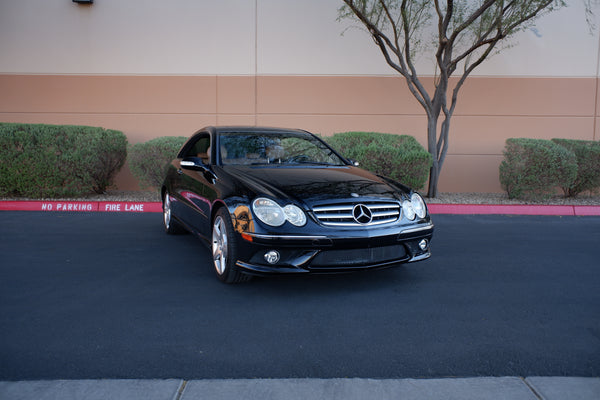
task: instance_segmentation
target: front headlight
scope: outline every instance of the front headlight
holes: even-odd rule
[[[412,204],[409,200],[405,200],[402,204],[402,209],[405,217],[409,220],[414,220],[416,215],[416,213],[414,209],[413,208]]]
[[[302,226],[306,224],[306,216],[304,212],[298,207],[294,205],[286,205],[283,209],[286,219],[291,223],[296,226]]]
[[[424,201],[420,195],[414,192],[411,196],[411,203],[412,207],[415,212],[417,217],[421,218],[425,217],[427,212],[426,207]]]
[[[280,226],[284,224],[286,220],[296,226],[302,226],[306,224],[306,216],[302,209],[294,205],[287,205],[282,208],[275,201],[265,198],[258,198],[253,201],[252,206],[254,213],[259,220],[268,225],[273,226]]]
[[[253,210],[258,219],[268,225],[273,226],[281,226],[287,220],[282,209],[278,204],[273,201],[269,199],[263,198],[256,198],[252,204]]]
[[[421,196],[414,192],[411,196],[410,200],[405,200],[402,204],[402,209],[405,217],[409,220],[413,220],[417,217],[419,218],[423,218],[426,216],[427,212],[426,206]]]

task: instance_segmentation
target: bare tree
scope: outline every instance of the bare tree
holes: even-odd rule
[[[433,158],[428,191],[428,197],[437,197],[439,176],[447,154],[451,119],[456,107],[459,92],[468,76],[488,57],[501,49],[500,43],[520,31],[528,28],[540,17],[565,6],[566,2],[562,0],[359,0],[344,0],[345,4],[338,11],[338,20],[349,19],[367,30],[381,51],[388,65],[404,77],[410,91],[425,110],[427,117],[427,132],[428,150]],[[436,73],[432,94],[427,90],[415,65],[415,56],[429,50],[435,55]],[[591,3],[596,0],[583,0],[586,4],[586,17],[591,16]],[[449,80],[456,73],[456,79]]]

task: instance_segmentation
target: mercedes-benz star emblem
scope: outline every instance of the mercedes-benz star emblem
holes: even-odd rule
[[[363,204],[358,204],[354,206],[353,210],[353,214],[354,220],[358,223],[363,224],[367,224],[371,222],[372,220],[372,213],[368,207]]]

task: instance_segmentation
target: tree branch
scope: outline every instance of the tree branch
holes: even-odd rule
[[[522,16],[509,25],[503,28],[504,18],[515,6],[515,2],[513,1],[503,8],[501,12],[485,33],[480,35],[477,41],[468,49],[451,62],[452,68],[455,69],[457,64],[464,59],[480,48],[497,42],[505,38],[513,32],[518,27],[522,25],[526,22],[534,18],[551,4],[554,0],[547,0],[542,2],[531,12]],[[497,33],[493,38],[488,38],[489,34],[494,31],[495,29]],[[452,37],[455,37],[454,32]]]
[[[454,31],[449,40],[453,44],[460,33],[465,30],[475,21],[482,16],[484,12],[492,6],[498,0],[488,0],[484,3],[466,20],[457,28]],[[449,0],[450,4],[453,1]]]
[[[343,0],[356,16],[366,27],[383,54],[386,61],[392,68],[406,78],[409,89],[428,114],[431,112],[431,100],[427,91],[418,78],[415,68],[407,66],[406,55],[400,50],[398,39],[399,35],[395,33],[395,41],[399,45],[396,45],[367,17],[363,11],[356,6],[353,0]],[[398,32],[395,21],[391,18],[391,14],[386,6],[384,8],[390,17],[389,21],[393,26],[394,32]],[[391,59],[390,51],[398,58],[398,64]],[[382,0],[379,0],[381,5],[385,5]]]

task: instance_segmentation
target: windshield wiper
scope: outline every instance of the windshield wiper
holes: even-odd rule
[[[313,165],[332,166],[340,166],[340,164],[335,164],[328,162],[310,161],[296,161],[298,162],[288,163],[291,164],[306,164]]]

